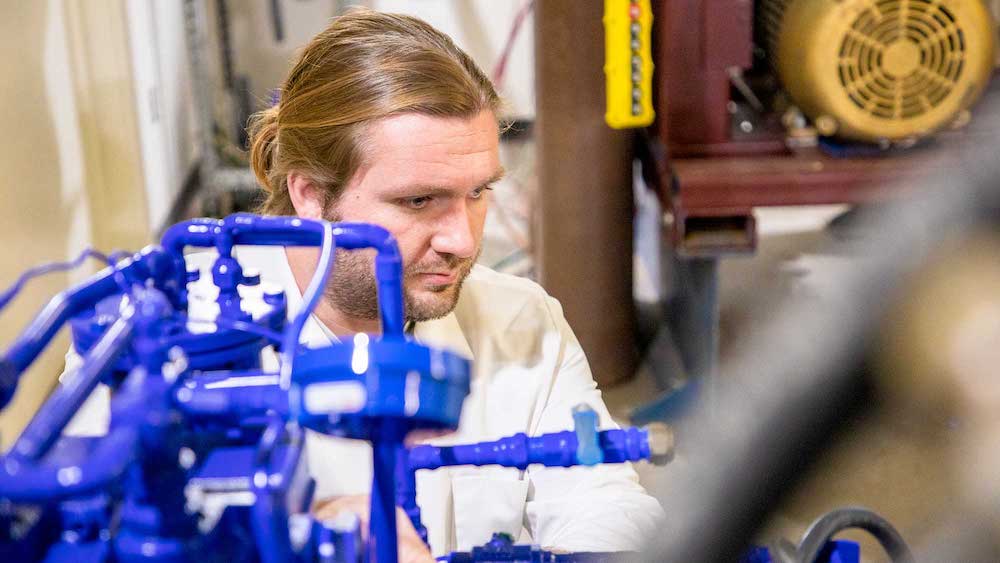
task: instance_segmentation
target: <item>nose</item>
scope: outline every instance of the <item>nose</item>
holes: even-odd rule
[[[431,241],[431,246],[434,251],[440,254],[449,254],[461,259],[470,258],[475,254],[477,245],[477,231],[479,223],[473,215],[473,210],[464,202],[457,202],[449,208],[446,214],[441,217],[436,226],[436,230]]]

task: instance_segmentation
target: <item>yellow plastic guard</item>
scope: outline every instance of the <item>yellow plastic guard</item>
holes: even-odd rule
[[[651,54],[651,28],[653,19],[649,0],[605,0],[603,22],[605,30],[605,46],[606,108],[605,120],[610,127],[618,129],[648,126],[652,123],[655,116],[652,103],[652,86],[653,64]]]

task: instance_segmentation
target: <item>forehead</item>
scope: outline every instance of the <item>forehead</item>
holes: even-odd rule
[[[499,138],[498,125],[493,112],[485,111],[469,118],[437,117],[410,113],[397,115],[377,121],[368,127],[365,145],[365,163],[362,169],[361,183],[376,183],[380,186],[395,187],[410,185],[445,187],[471,187],[483,182],[495,174],[500,166],[498,152]]]

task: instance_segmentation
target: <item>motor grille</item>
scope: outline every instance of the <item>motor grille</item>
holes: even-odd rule
[[[960,82],[966,57],[965,37],[953,13],[937,0],[875,0],[855,19],[845,33],[839,53],[838,68],[840,82],[849,98],[856,106],[874,117],[888,119],[913,118],[930,111],[944,100]]]

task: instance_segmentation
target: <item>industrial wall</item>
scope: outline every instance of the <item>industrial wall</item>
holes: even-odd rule
[[[406,13],[422,18],[453,38],[487,73],[493,68],[500,55],[515,16],[526,2],[522,0],[424,0],[417,2],[406,0],[373,0],[350,2],[304,2],[285,0],[279,1],[283,39],[277,42],[268,0],[247,0],[239,2],[229,2],[230,28],[236,72],[248,74],[254,94],[261,100],[267,100],[269,92],[280,84],[299,48],[327,25],[329,19],[348,6],[363,6],[383,11]],[[534,117],[533,17],[529,14],[509,56],[502,93],[508,104],[507,116],[521,118]]]
[[[8,54],[0,72],[0,120],[7,135],[6,149],[0,152],[0,166],[5,172],[2,193],[5,206],[0,235],[7,253],[0,263],[0,286],[7,288],[22,271],[37,263],[73,257],[88,245],[103,249],[136,248],[147,241],[148,221],[143,191],[130,70],[127,52],[124,6],[120,0],[79,1],[49,0],[45,2],[9,2],[0,21],[0,51]],[[13,404],[0,413],[0,444],[7,447],[48,392],[62,368],[61,353],[47,354],[25,377]],[[0,342],[8,345],[50,296],[93,270],[93,264],[69,274],[54,274],[32,281],[2,313]],[[65,351],[69,339],[64,336],[52,346]]]

